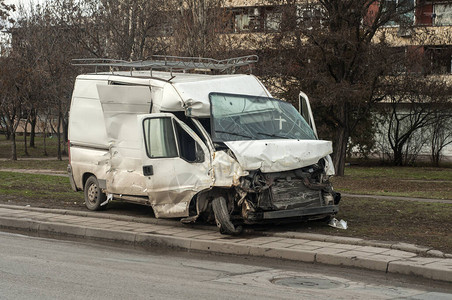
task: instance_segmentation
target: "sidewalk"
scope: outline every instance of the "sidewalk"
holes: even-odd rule
[[[237,237],[221,235],[215,226],[187,226],[173,221],[149,218],[139,218],[95,212],[85,212],[0,205],[0,228],[68,236],[91,239],[114,241],[141,246],[154,246],[176,248],[192,251],[273,258],[304,262],[354,267],[397,274],[413,275],[435,280],[452,282],[452,255],[426,248],[408,244],[390,244],[353,238],[301,233],[277,233],[245,234]]]

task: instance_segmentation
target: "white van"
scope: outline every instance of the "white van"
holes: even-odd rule
[[[334,172],[330,156],[333,143],[318,139],[309,103],[304,94],[300,94],[301,115],[291,104],[273,98],[261,82],[253,75],[206,75],[189,73],[161,72],[152,71],[139,71],[86,74],[77,77],[72,97],[69,122],[69,150],[70,156],[68,170],[72,187],[76,191],[84,191],[86,207],[91,210],[99,210],[111,200],[122,200],[151,206],[157,218],[182,218],[182,222],[194,222],[199,218],[215,221],[222,233],[235,234],[240,232],[242,224],[327,218],[337,213],[340,195],[334,192],[329,179]],[[128,66],[132,63],[110,63],[109,67]],[[220,69],[221,61],[208,66]],[[155,60],[150,68],[156,69]],[[193,69],[200,67],[196,64],[192,64]],[[188,69],[186,62],[182,69]]]

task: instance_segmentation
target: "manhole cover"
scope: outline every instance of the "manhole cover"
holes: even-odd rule
[[[328,279],[317,278],[309,277],[290,277],[288,278],[272,279],[272,283],[283,286],[298,288],[322,289],[326,289],[341,288],[348,286],[341,282]]]

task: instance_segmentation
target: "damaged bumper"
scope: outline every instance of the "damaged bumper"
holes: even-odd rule
[[[74,180],[72,166],[69,164],[68,163],[67,170],[70,182],[71,187],[73,191],[77,191],[78,190],[77,188]]]
[[[244,222],[250,224],[262,223],[273,220],[305,220],[320,219],[337,214],[339,210],[340,194],[333,191],[329,178],[325,173],[325,167],[323,162],[303,168],[290,171],[269,173],[253,172],[248,176],[241,178],[241,184],[235,188],[240,197],[237,203],[241,208],[241,216]]]
[[[267,220],[285,219],[294,218],[308,219],[313,216],[329,215],[336,214],[339,210],[339,205],[330,205],[324,207],[302,208],[289,209],[272,211],[258,212],[249,212],[247,216],[247,221],[252,222],[261,222]]]

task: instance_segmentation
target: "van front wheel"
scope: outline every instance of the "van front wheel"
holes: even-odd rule
[[[96,177],[94,176],[90,176],[87,180],[84,187],[84,192],[85,204],[88,209],[94,211],[99,210],[101,209],[101,205],[106,199],[106,195],[100,190],[98,181]]]
[[[231,221],[227,205],[226,200],[223,196],[219,196],[212,200],[212,207],[214,214],[216,223],[220,230],[220,233],[224,234],[233,235],[239,235],[242,231],[242,227],[240,226],[235,227]]]

